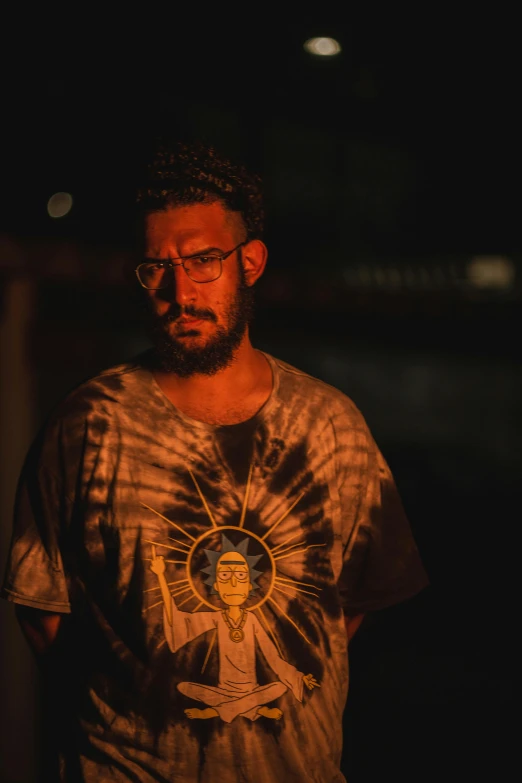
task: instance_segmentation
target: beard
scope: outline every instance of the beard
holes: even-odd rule
[[[148,299],[146,302],[148,333],[153,345],[151,358],[155,370],[172,373],[182,378],[188,378],[196,374],[211,376],[229,366],[234,360],[235,354],[253,317],[253,290],[246,285],[243,271],[240,266],[240,278],[237,290],[225,312],[226,326],[219,326],[214,334],[204,345],[197,347],[187,347],[182,340],[188,337],[196,337],[201,333],[196,329],[188,329],[184,331],[184,338],[181,339],[169,333],[167,325],[184,315],[216,323],[218,318],[211,309],[200,309],[190,305],[183,307],[173,303],[165,315],[159,316],[153,312]]]

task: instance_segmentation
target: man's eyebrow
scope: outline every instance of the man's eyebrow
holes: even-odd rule
[[[220,248],[216,247],[208,247],[190,254],[177,257],[166,257],[144,256],[144,262],[149,262],[154,263],[181,260],[207,255],[223,255],[224,251]]]

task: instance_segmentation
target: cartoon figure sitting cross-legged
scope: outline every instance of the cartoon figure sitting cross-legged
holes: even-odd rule
[[[210,565],[202,571],[210,575],[206,581],[219,596],[226,608],[221,611],[183,612],[178,609],[169,591],[166,580],[164,558],[156,555],[155,546],[152,547],[151,569],[158,577],[164,604],[164,633],[172,653],[209,630],[216,630],[219,655],[219,681],[217,687],[191,682],[180,682],[178,688],[182,693],[205,705],[204,709],[192,708],[184,711],[190,719],[206,719],[218,716],[228,724],[239,715],[254,720],[262,716],[279,720],[283,714],[279,708],[266,706],[290,689],[300,703],[303,697],[303,685],[310,690],[320,685],[311,674],[304,675],[280,656],[275,646],[254,614],[243,607],[250,594],[256,589],[255,578],[261,574],[252,568],[260,557],[247,555],[248,537],[235,547],[223,534],[221,552],[205,550]],[[278,679],[264,686],[257,683],[255,659],[257,646]]]

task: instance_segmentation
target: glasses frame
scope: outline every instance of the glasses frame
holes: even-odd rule
[[[206,253],[201,253],[186,257],[181,257],[163,260],[158,259],[155,263],[159,262],[165,265],[165,269],[173,271],[175,267],[182,266],[185,272],[191,281],[199,284],[203,284],[213,282],[221,277],[223,268],[223,261],[231,255],[241,247],[248,243],[243,241],[230,250],[220,254]],[[218,275],[209,280],[199,281],[192,278],[190,274],[190,262],[188,268],[186,262],[192,261],[190,260],[206,256],[218,259],[220,263]],[[167,284],[155,288],[146,286],[140,278],[139,268],[155,262],[151,261],[145,261],[137,265],[134,271],[141,286],[146,290],[163,290],[169,286],[172,281],[167,282]],[[179,261],[179,263],[174,263],[174,261]],[[174,275],[172,275],[172,280],[174,279]]]

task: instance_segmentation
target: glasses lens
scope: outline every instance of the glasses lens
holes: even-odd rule
[[[167,286],[169,282],[169,274],[170,270],[162,263],[153,264],[151,263],[146,263],[138,266],[137,273],[140,281],[144,287],[152,289],[159,289]]]
[[[199,256],[186,259],[184,263],[185,270],[191,279],[197,282],[208,282],[216,279],[220,276],[221,270],[221,259],[217,256]]]
[[[221,271],[221,257],[217,256],[198,256],[185,259],[183,263],[184,268],[189,278],[196,282],[209,282],[215,280],[220,277]],[[144,263],[138,266],[136,272],[141,283],[145,288],[152,289],[160,289],[165,288],[171,283],[173,271],[171,263],[156,262],[158,263]]]

